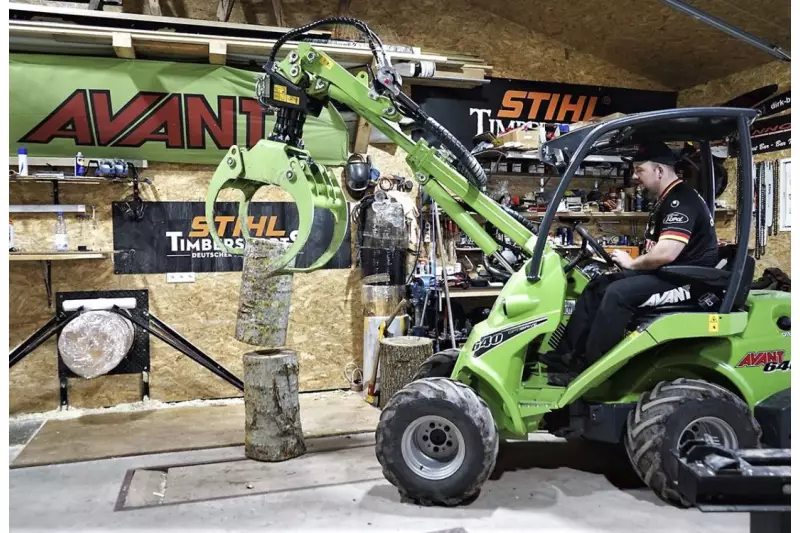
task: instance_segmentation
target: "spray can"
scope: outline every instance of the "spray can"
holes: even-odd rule
[[[75,176],[85,176],[87,172],[88,167],[87,162],[81,152],[76,155],[75,162]]]
[[[28,155],[27,148],[21,146],[18,150],[18,175],[23,176],[28,176]]]
[[[637,186],[635,195],[635,199],[634,203],[636,212],[642,212],[644,207],[644,198],[641,186]]]

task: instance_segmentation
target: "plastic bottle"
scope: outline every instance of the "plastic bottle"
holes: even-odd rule
[[[23,176],[28,176],[28,155],[27,148],[21,147],[18,150],[18,175]]]
[[[635,212],[642,212],[644,207],[644,198],[641,186],[637,186],[635,196]]]
[[[66,227],[66,223],[62,212],[58,212],[58,217],[55,230],[55,251],[68,251],[68,239]]]

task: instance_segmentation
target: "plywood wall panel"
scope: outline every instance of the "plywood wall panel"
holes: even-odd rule
[[[767,85],[778,84],[778,93],[790,89],[791,79],[790,64],[779,61],[774,61],[767,64],[687,89],[679,93],[678,106],[695,106],[718,105],[744,93]],[[766,254],[756,262],[756,278],[767,268],[774,267],[779,268],[788,274],[791,274],[791,259],[790,248],[791,232],[779,232],[777,236],[768,236]],[[735,182],[736,168],[736,160],[727,160],[726,164],[730,185],[721,198],[731,206],[736,206]],[[791,157],[791,150],[780,151],[754,155],[754,161],[776,160]],[[719,238],[734,239],[735,224],[731,223],[727,227],[718,228]],[[754,232],[750,237],[751,247],[754,242]]]

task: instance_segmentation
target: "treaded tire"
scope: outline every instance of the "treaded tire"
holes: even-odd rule
[[[376,456],[382,467],[385,478],[396,487],[404,500],[421,505],[453,506],[472,501],[477,497],[483,484],[494,469],[499,445],[499,439],[491,412],[485,402],[470,388],[462,383],[444,378],[426,378],[410,383],[391,398],[382,412],[376,432]],[[448,477],[438,480],[425,479],[409,467],[403,456],[402,441],[404,432],[415,420],[428,415],[435,415],[444,418],[458,429],[463,436],[465,455],[460,467]]]
[[[425,378],[436,377],[442,377],[449,378],[455,365],[459,353],[458,349],[451,348],[446,350],[441,351],[427,358],[418,368],[416,373],[412,379],[414,381]]]
[[[721,386],[701,380],[682,378],[669,382],[659,382],[652,391],[642,394],[635,409],[629,414],[624,442],[631,463],[638,476],[663,500],[678,507],[690,507],[689,502],[684,499],[677,490],[677,462],[672,453],[678,446],[678,441],[682,432],[692,421],[705,416],[718,418],[726,422],[736,435],[739,448],[758,448],[761,431],[747,404],[739,397]]]

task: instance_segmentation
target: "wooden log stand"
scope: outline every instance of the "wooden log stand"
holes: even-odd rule
[[[433,339],[411,336],[398,336],[400,337],[382,338],[379,347],[379,358],[381,369],[379,403],[380,408],[384,408],[392,396],[411,381],[420,364],[433,354]]]
[[[249,352],[244,355],[245,448],[245,455],[249,458],[261,461],[281,461],[303,455],[306,451],[300,416],[298,377],[299,367],[295,351],[286,349],[269,349]]]

